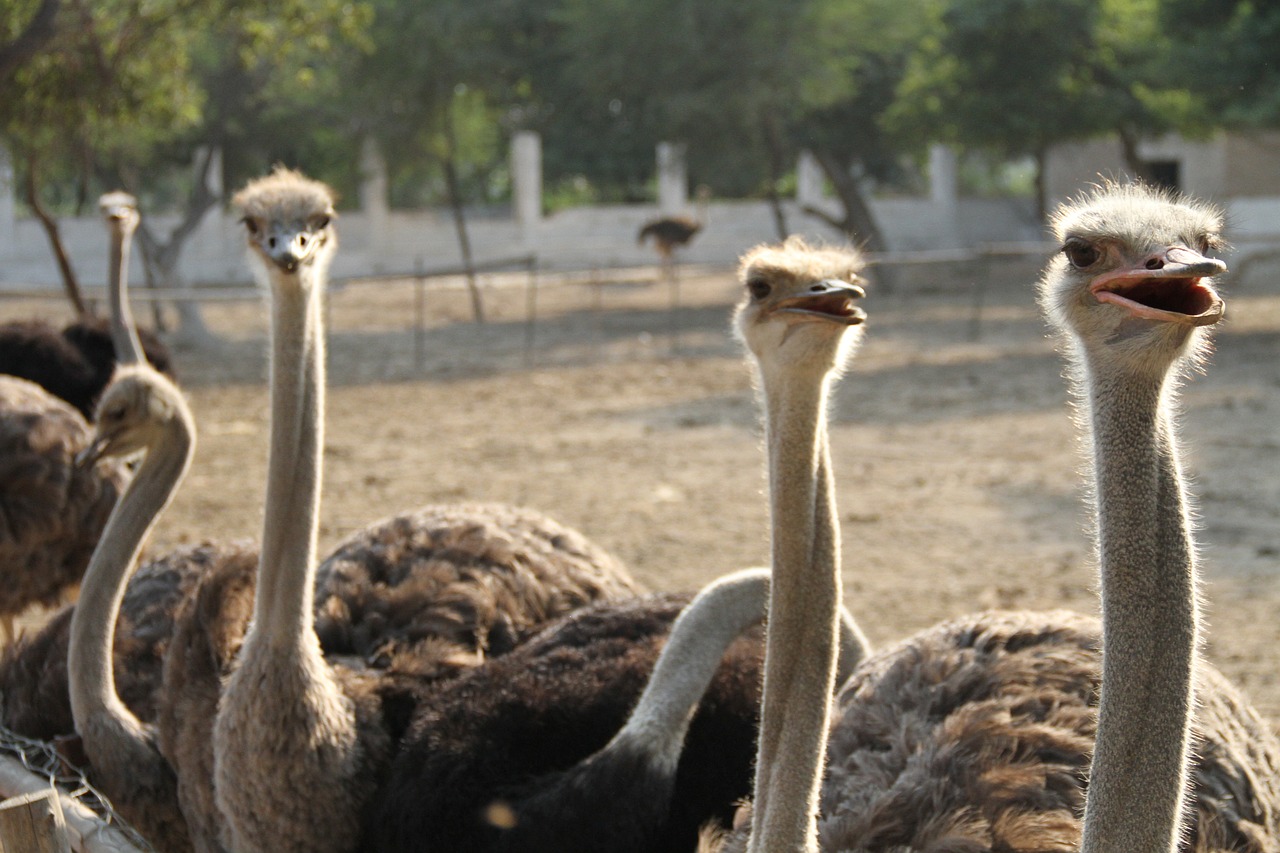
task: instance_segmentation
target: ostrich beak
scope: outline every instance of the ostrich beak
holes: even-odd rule
[[[862,324],[868,317],[863,310],[854,305],[854,300],[865,297],[865,291],[860,285],[835,279],[826,279],[812,284],[806,291],[778,302],[774,310],[804,317],[836,322],[849,326]]]
[[[1109,303],[1126,310],[1138,318],[1197,326],[1215,325],[1225,314],[1225,303],[1207,278],[1227,271],[1224,261],[1206,257],[1184,246],[1170,246],[1146,258],[1140,266],[1118,269],[1099,276],[1090,284],[1090,291],[1099,302]]]
[[[76,468],[80,470],[87,470],[97,463],[105,453],[110,443],[110,438],[105,435],[97,434],[89,445],[76,454],[74,461]]]

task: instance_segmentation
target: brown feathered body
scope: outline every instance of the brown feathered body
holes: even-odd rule
[[[936,851],[1075,853],[1079,850],[1086,783],[1096,731],[1097,696],[1101,678],[1101,625],[1096,619],[1066,611],[980,613],[941,623],[869,658],[840,690],[828,746],[818,825],[821,850],[893,853]],[[1199,670],[1201,704],[1194,729],[1198,745],[1192,769],[1192,819],[1183,851],[1274,853],[1280,844],[1280,745],[1263,720],[1216,670],[1204,663]],[[726,852],[746,849],[745,826],[721,848]]]
[[[113,648],[116,687],[122,702],[145,723],[156,719],[163,663],[172,637],[175,611],[201,578],[219,563],[250,551],[246,543],[222,545],[207,543],[180,548],[144,563],[130,579],[119,613]],[[69,736],[74,732],[67,682],[67,653],[74,605],[64,608],[32,636],[23,637],[0,658],[0,724],[28,737],[47,740]]]
[[[121,464],[104,462],[82,469],[75,464],[75,456],[92,440],[88,424],[73,408],[30,381],[0,375],[0,573],[0,618],[8,622],[32,604],[52,606],[80,581],[111,510],[129,476]]]
[[[348,538],[321,564],[316,581],[316,627],[325,655],[358,711],[371,785],[390,758],[390,745],[399,740],[425,691],[492,656],[501,655],[543,623],[593,601],[635,596],[638,588],[619,561],[579,533],[535,511],[497,504],[432,505],[373,524]],[[161,750],[178,772],[180,800],[198,850],[216,848],[220,823],[214,798],[212,732],[221,683],[230,672],[252,615],[256,562],[240,561],[205,576],[177,616],[172,646],[165,662],[165,704],[159,716]]]
[[[729,645],[691,723],[677,767],[656,766],[651,756],[633,747],[604,755],[599,752],[623,726],[646,684],[677,616],[690,597],[665,593],[590,606],[561,619],[509,653],[437,686],[424,700],[371,807],[362,849],[370,851],[450,851],[454,853],[562,851],[652,853],[692,849],[700,826],[706,823],[726,825],[738,800],[749,792],[763,660],[763,631],[754,628]]]
[[[646,222],[639,231],[638,242],[641,246],[650,238],[664,259],[669,258],[675,250],[688,244],[702,228],[702,223],[688,216],[666,216]]]
[[[40,385],[49,393],[67,402],[87,420],[93,419],[96,402],[111,378],[117,362],[109,321],[104,318],[86,317],[59,329],[43,320],[14,321],[0,325],[0,373],[26,379]],[[159,371],[171,378],[175,376],[171,355],[163,342],[150,330],[138,328],[137,332],[147,361]]]

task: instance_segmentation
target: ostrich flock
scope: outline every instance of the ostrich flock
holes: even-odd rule
[[[270,302],[270,433],[261,536],[257,542],[210,542],[142,560],[148,535],[185,479],[197,444],[195,420],[161,343],[135,330],[127,296],[127,251],[139,216],[131,197],[111,192],[100,203],[111,237],[110,324],[82,322],[61,330],[35,322],[0,325],[0,608],[7,644],[0,666],[0,724],[23,735],[53,741],[158,851],[661,851],[1029,853],[1280,853],[1280,742],[1240,692],[1200,656],[1197,545],[1177,439],[1179,383],[1200,365],[1226,306],[1215,286],[1222,216],[1209,205],[1137,185],[1106,184],[1060,207],[1053,223],[1060,246],[1038,281],[1039,305],[1059,338],[1087,452],[1101,617],[1065,611],[976,611],[875,650],[843,604],[840,530],[827,420],[830,396],[865,335],[861,255],[851,248],[810,246],[796,238],[746,251],[738,267],[743,292],[731,320],[755,382],[764,428],[772,564],[727,574],[695,593],[645,592],[618,560],[577,532],[530,508],[478,503],[414,507],[356,532],[326,557],[317,551],[326,393],[323,294],[338,242],[333,192],[299,173],[280,167],[237,193],[249,258]],[[15,638],[12,621],[27,605],[71,602],[38,631]]]

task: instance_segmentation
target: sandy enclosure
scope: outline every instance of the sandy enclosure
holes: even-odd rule
[[[321,548],[378,518],[428,502],[491,500],[527,504],[577,527],[616,553],[653,589],[693,588],[730,569],[766,563],[768,548],[760,428],[749,376],[727,324],[737,289],[730,270],[685,269],[674,312],[671,289],[646,269],[603,282],[541,276],[531,337],[524,276],[488,280],[483,286],[488,323],[472,324],[464,290],[433,285],[422,304],[428,328],[414,339],[415,291],[409,283],[349,284],[330,298],[330,370]],[[1081,486],[1081,459],[1058,357],[1033,304],[1034,262],[998,270],[986,288],[978,324],[972,272],[921,270],[870,290],[868,340],[835,397],[832,439],[842,525],[847,603],[876,643],[886,643],[942,618],[990,606],[1097,608]],[[1275,726],[1280,719],[1280,292],[1254,281],[1228,289],[1229,316],[1208,371],[1186,387],[1183,446],[1199,503],[1209,625],[1205,655],[1244,688]],[[225,343],[176,353],[181,376],[199,420],[200,444],[191,476],[154,536],[153,551],[206,538],[257,537],[266,464],[265,306],[248,301],[208,306],[206,318]],[[3,302],[0,317],[65,314],[51,303]]]

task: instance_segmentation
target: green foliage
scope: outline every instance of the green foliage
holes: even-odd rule
[[[1280,127],[1280,4],[1273,0],[1217,0],[1207,3],[1200,0],[1162,0],[1157,23],[1171,44],[1170,74],[1199,97],[1200,122],[1236,127]]]

